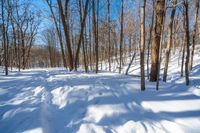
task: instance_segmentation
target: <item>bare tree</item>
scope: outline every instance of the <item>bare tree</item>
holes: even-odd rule
[[[190,58],[189,66],[189,70],[192,70],[193,63],[193,59],[194,53],[196,42],[196,35],[198,27],[197,28],[198,24],[198,20],[199,8],[199,0],[195,0],[195,12],[194,21],[194,25],[192,39],[192,46]]]
[[[121,73],[122,65],[122,55],[123,57],[122,53],[123,54],[122,50],[123,42],[123,28],[124,22],[123,24],[124,18],[124,0],[121,0],[121,24],[120,37],[120,47],[119,51],[120,53],[120,62],[119,69],[119,73]]]
[[[189,66],[190,52],[190,37],[189,28],[189,24],[188,9],[188,0],[184,0],[185,14],[185,25],[186,39],[186,54],[185,69],[185,73],[186,85],[189,85]]]
[[[97,0],[97,16],[96,18],[96,14],[95,10],[96,12],[95,0],[93,0],[92,3],[92,14],[93,18],[92,16],[93,20],[93,34],[95,45],[95,49],[94,47],[95,51],[95,53],[96,57],[95,55],[96,59],[96,70],[95,70],[97,74],[98,72],[99,59],[98,48],[98,11],[99,7],[98,9],[99,5],[99,0]]]
[[[67,14],[66,12],[64,16],[64,11],[63,9],[61,0],[57,0],[58,6],[59,6],[59,10],[61,17],[62,22],[64,30],[66,42],[67,46],[68,54],[69,68],[71,72],[74,68],[73,59],[73,58],[71,46],[70,34],[69,31],[70,31],[68,26],[67,25],[66,19],[67,21],[68,19]],[[66,0],[65,8],[69,7],[68,6],[69,0]],[[67,11],[67,9],[64,10]]]
[[[149,63],[150,49],[152,41],[152,33],[154,21],[154,17],[155,9],[154,11],[155,4],[155,0],[151,0],[153,1],[153,11],[151,19],[150,30],[148,43],[147,54],[147,77],[149,80]]]
[[[82,10],[81,1],[79,0],[80,12],[81,29],[79,38],[78,45],[76,53],[75,62],[75,69],[77,69],[77,66],[79,55],[81,43],[83,39],[83,35],[86,21],[87,12],[89,4],[89,0],[86,0],[85,8],[84,9],[84,13],[82,17]],[[83,57],[86,58],[86,57],[87,56]],[[84,62],[86,63],[86,61]],[[85,65],[86,68],[86,64]]]
[[[5,7],[6,5],[5,0],[1,0],[1,16],[2,20],[1,29],[3,38],[2,43],[3,43],[2,47],[3,45],[4,55],[4,59],[5,71],[5,75],[8,75],[8,32],[7,34],[8,27],[9,18],[8,14],[9,16],[8,12],[6,17],[5,14],[6,14],[5,11]],[[6,20],[7,17],[7,22]]]
[[[170,22],[168,26],[168,40],[166,52],[165,59],[165,65],[163,77],[163,81],[165,81],[166,83],[167,75],[168,67],[170,54],[171,50],[172,40],[172,30],[174,21],[174,17],[176,12],[176,8],[177,0],[173,0],[173,7],[170,18]]]
[[[62,54],[62,58],[64,67],[67,67],[66,58],[66,56],[64,50],[63,42],[61,32],[59,29],[58,23],[55,16],[53,9],[52,2],[52,0],[45,0],[50,10],[51,14],[52,17],[55,25],[56,29],[60,44]]]
[[[159,55],[160,45],[162,30],[163,25],[163,21],[165,6],[165,0],[156,0],[155,11],[155,24],[153,30],[153,39],[151,49],[151,66],[150,81],[157,81],[158,79],[157,80],[158,71]]]
[[[141,78],[141,90],[144,91],[145,89],[145,79],[144,64],[144,58],[145,54],[144,56],[145,48],[145,12],[146,0],[144,0],[142,1],[141,12],[141,29],[140,29],[141,31],[140,36],[141,34],[140,41],[140,62]]]
[[[110,26],[110,0],[107,0],[107,16],[108,30],[108,59],[109,67],[109,71],[111,71],[111,39]]]

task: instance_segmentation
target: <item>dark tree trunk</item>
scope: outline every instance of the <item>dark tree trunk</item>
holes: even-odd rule
[[[155,16],[156,14],[155,19],[155,24],[153,30],[153,39],[151,49],[151,66],[150,81],[155,81],[159,80],[157,78],[158,72],[159,56],[160,45],[162,30],[163,25],[163,21],[165,6],[165,0],[156,0],[155,11],[156,9]]]
[[[185,73],[186,85],[189,85],[189,66],[190,52],[190,37],[189,28],[189,24],[188,9],[188,0],[186,0],[184,1],[185,11],[185,16],[186,22],[185,20],[186,24],[185,22],[186,36],[186,54],[185,69]]]
[[[124,8],[123,10],[124,6],[124,0],[121,0],[121,25],[120,38],[120,52],[119,50],[120,54],[120,62],[119,69],[119,73],[121,73],[122,65],[122,59],[123,53],[122,49],[123,43],[123,24],[124,14],[124,10],[123,12]]]
[[[69,65],[69,68],[71,72],[74,68],[73,61],[73,57],[72,53],[71,44],[69,31],[68,27],[69,28],[67,25],[67,23],[65,19],[66,18],[67,19],[69,19],[65,17],[63,9],[61,0],[57,0],[59,8],[59,10],[61,17],[62,22],[64,30],[66,41],[68,53],[68,59],[70,67]]]

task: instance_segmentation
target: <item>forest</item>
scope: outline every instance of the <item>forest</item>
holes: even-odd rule
[[[89,133],[108,132],[130,133],[153,132],[200,132],[198,125],[200,120],[200,41],[199,0],[32,0],[0,0],[0,121],[0,132],[4,133],[25,132],[42,132],[46,133],[67,132],[85,132]],[[22,123],[23,119],[24,120],[34,125]]]

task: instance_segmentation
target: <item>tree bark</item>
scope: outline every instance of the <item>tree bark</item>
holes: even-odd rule
[[[199,0],[195,0],[195,12],[194,21],[194,25],[192,39],[192,46],[190,60],[189,65],[189,69],[191,72],[193,64],[193,59],[194,53],[196,42],[196,34],[198,27],[198,20],[199,6]]]
[[[86,14],[87,7],[84,11],[84,16],[83,16],[82,15],[83,6],[82,8],[83,4],[82,5],[83,1],[79,0],[79,8],[80,20],[81,26],[84,26],[84,27],[81,27],[81,31],[80,35],[81,33],[80,37],[82,38],[80,38],[82,42],[83,56],[85,71],[86,73],[88,70],[87,65],[86,61],[87,63],[86,58],[86,52],[85,47],[84,36],[83,35],[85,25],[87,24],[85,24],[86,16],[85,16],[87,13]],[[86,8],[88,5],[88,0],[86,2],[86,5],[87,3]],[[77,71],[77,67],[75,64],[75,68]],[[84,17],[85,17],[85,19],[84,21],[82,17]],[[80,47],[80,44],[78,44],[78,47]],[[78,48],[77,51],[78,52],[79,52]],[[79,54],[77,53],[78,54],[77,56],[77,58]],[[81,24],[84,23],[84,25]]]
[[[173,29],[174,17],[176,12],[176,8],[177,0],[174,0],[173,3],[173,8],[171,13],[170,22],[168,26],[168,40],[166,52],[165,59],[165,64],[163,77],[163,81],[166,82],[167,78],[167,73],[168,69],[169,59],[171,51],[172,43],[172,29],[173,31],[172,27]]]
[[[140,29],[141,33],[140,42],[141,43],[140,46],[140,63],[141,79],[141,90],[144,91],[145,89],[145,75],[144,66],[145,68],[144,63],[144,58],[145,54],[144,56],[145,48],[145,12],[146,0],[144,0],[142,1],[141,14],[141,23],[140,27],[141,25]]]
[[[184,65],[185,53],[186,39],[186,35],[184,32],[183,36],[182,47],[182,56],[181,69],[181,78],[183,75],[183,69]],[[185,24],[185,18],[184,20],[184,26]],[[184,30],[185,32],[185,27]]]
[[[86,4],[84,10],[84,14],[82,18],[82,11],[80,11],[81,19],[81,29],[79,38],[76,52],[75,63],[75,68],[77,71],[77,64],[79,56],[80,48],[83,37],[84,30],[86,21],[87,12],[89,4],[89,0],[86,0]],[[79,3],[81,3],[80,0]],[[80,10],[82,10],[81,8]]]
[[[107,0],[107,7],[108,9],[107,14],[108,28],[108,59],[109,67],[109,71],[111,71],[111,45],[110,32],[110,0]]]
[[[190,52],[190,37],[189,28],[189,24],[188,9],[188,0],[184,0],[185,13],[185,17],[186,21],[185,20],[186,24],[185,22],[186,36],[186,54],[185,69],[185,75],[186,85],[189,85],[189,66]]]
[[[120,38],[120,52],[119,50],[120,54],[120,60],[119,73],[121,73],[122,65],[122,55],[123,57],[122,53],[123,54],[122,48],[123,44],[123,24],[124,14],[124,10],[123,12],[124,8],[123,10],[124,6],[124,0],[121,0],[121,25]]]
[[[69,66],[70,64],[69,68],[71,72],[74,68],[73,62],[73,58],[71,46],[70,36],[68,27],[65,19],[65,15],[64,14],[62,5],[61,0],[57,0],[58,6],[59,6],[59,10],[61,17],[62,22],[64,30],[67,47],[68,53]]]
[[[96,9],[95,6],[96,8],[95,4],[95,0],[93,0],[92,3],[92,8],[93,22],[93,34],[95,45],[94,47],[96,60],[96,70],[95,70],[97,74],[98,72],[98,67],[99,61],[98,46],[98,11],[99,7],[98,9],[99,5],[99,0],[97,0],[97,7],[98,5],[97,10],[97,18],[96,16],[96,12],[95,14]]]
[[[160,44],[162,31],[163,21],[165,5],[165,0],[156,0],[156,4],[155,8],[156,8],[155,16],[156,14],[155,19],[155,24],[153,30],[153,39],[151,49],[151,66],[150,81],[154,81],[153,82],[158,80],[157,78],[158,70],[159,56]]]
[[[67,67],[66,59],[64,49],[62,38],[61,32],[59,30],[57,21],[54,13],[52,7],[51,2],[48,0],[46,0],[47,3],[49,7],[51,14],[52,15],[55,26],[59,40],[61,49],[62,58],[64,67]]]
[[[8,48],[7,50],[8,46],[6,45],[8,45],[7,41],[8,43],[7,36],[7,32],[5,24],[5,18],[4,14],[5,16],[4,9],[5,11],[4,5],[5,7],[5,1],[3,0],[1,2],[1,12],[2,22],[1,29],[2,27],[2,31],[3,41],[2,39],[3,44],[4,56],[4,61],[5,71],[5,75],[8,75]]]
[[[155,1],[153,0],[153,11],[151,20],[150,33],[149,32],[150,36],[149,34],[148,46],[147,57],[147,77],[149,80],[149,63],[150,49],[152,41],[152,33],[154,21],[154,17],[155,9],[154,10],[155,5]]]

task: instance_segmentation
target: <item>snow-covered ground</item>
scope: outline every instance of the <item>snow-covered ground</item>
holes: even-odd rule
[[[122,75],[115,73],[102,72],[98,74],[92,73],[87,74],[82,72],[68,72],[62,68],[48,69],[31,69],[20,72],[13,72],[8,76],[0,75],[0,133],[55,133],[72,133],[76,132],[83,133],[132,133],[155,132],[159,133],[166,132],[173,132],[200,133],[200,65],[198,65],[199,57],[196,57],[194,69],[190,76],[191,84],[190,86],[185,86],[185,79],[180,77],[180,65],[178,68],[176,57],[170,64],[169,70],[171,74],[168,77],[168,82],[166,83],[161,82],[159,91],[155,91],[155,83],[146,82],[146,91],[142,92],[140,90],[140,78],[138,77]],[[133,64],[132,68],[133,74],[138,74],[138,65]]]

